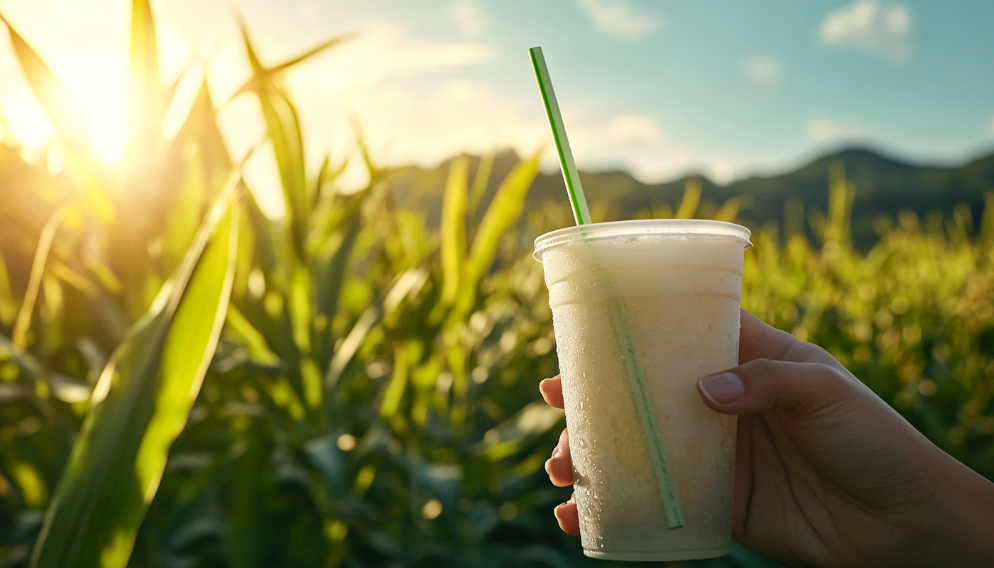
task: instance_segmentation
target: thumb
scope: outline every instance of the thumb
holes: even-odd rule
[[[779,361],[767,359],[756,359],[730,370],[703,378],[698,381],[698,389],[706,405],[716,411],[726,414],[751,414],[760,413],[774,408],[797,416],[821,414],[841,403],[853,392],[854,386],[851,380],[836,368],[822,363],[806,363]]]

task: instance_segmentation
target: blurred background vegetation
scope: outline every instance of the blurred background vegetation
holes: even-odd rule
[[[13,139],[0,148],[0,566],[544,566],[609,565],[583,558],[578,541],[560,533],[551,512],[570,492],[550,486],[542,467],[564,424],[561,413],[539,402],[538,380],[556,374],[555,344],[541,267],[529,255],[537,235],[572,223],[557,174],[540,174],[537,155],[521,160],[511,154],[456,157],[435,169],[381,168],[357,138],[370,180],[366,189],[344,195],[335,182],[347,164],[331,155],[321,164],[305,164],[300,117],[281,83],[282,71],[349,38],[336,38],[277,65],[265,66],[245,30],[244,49],[253,74],[236,96],[254,98],[268,129],[256,152],[273,152],[287,213],[277,222],[264,216],[222,140],[216,121],[217,107],[204,83],[179,133],[163,141],[161,121],[176,86],[160,83],[154,23],[146,0],[133,1],[128,156],[121,168],[97,160],[53,72],[12,27],[7,26],[19,64],[59,134],[42,155],[27,156]],[[649,188],[621,172],[585,175],[597,220],[642,217],[716,218],[753,227],[755,248],[747,252],[743,305],[772,324],[825,347],[939,446],[989,478],[994,478],[994,204],[984,200],[994,181],[989,159],[958,168],[914,168],[859,149],[824,158],[790,174],[717,186],[696,176]],[[769,566],[738,546],[729,557],[684,566]]]

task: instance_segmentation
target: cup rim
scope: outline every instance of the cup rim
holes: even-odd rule
[[[591,241],[624,236],[658,235],[688,237],[700,237],[723,238],[738,240],[748,249],[752,246],[750,239],[751,231],[746,227],[736,224],[722,221],[690,219],[650,219],[646,220],[630,220],[595,223],[558,229],[544,234],[535,239],[533,256],[537,261],[542,262],[542,253],[550,248],[571,242],[581,240]]]

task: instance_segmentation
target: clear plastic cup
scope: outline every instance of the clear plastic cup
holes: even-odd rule
[[[748,229],[729,223],[693,220],[639,220],[586,225],[554,231],[535,239],[535,258],[543,263],[553,316],[575,480],[574,496],[579,514],[582,545],[586,556],[618,560],[678,560],[717,557],[730,552],[736,417],[718,414],[705,406],[697,392],[696,379],[737,365],[743,253],[750,246]],[[634,354],[652,414],[683,526],[670,529],[657,472],[650,459],[644,423],[638,419],[630,365],[624,359],[626,353]]]

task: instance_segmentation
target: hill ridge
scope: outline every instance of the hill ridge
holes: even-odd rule
[[[919,164],[896,157],[871,147],[862,145],[841,148],[816,157],[791,170],[776,174],[751,176],[720,185],[703,175],[686,175],[660,183],[643,183],[625,170],[590,171],[579,170],[584,189],[596,221],[629,219],[649,211],[672,211],[679,205],[688,179],[699,178],[702,188],[699,216],[705,218],[715,214],[722,204],[735,196],[743,201],[736,220],[755,230],[783,225],[788,201],[794,204],[792,211],[827,210],[829,171],[832,164],[842,164],[847,180],[855,185],[852,226],[854,242],[865,245],[875,241],[874,220],[881,217],[894,219],[901,210],[908,209],[922,216],[933,210],[949,215],[957,205],[965,204],[970,208],[975,221],[979,221],[988,193],[994,195],[994,153],[980,155],[957,165]],[[432,168],[409,166],[390,169],[388,177],[392,195],[401,204],[425,211],[429,224],[437,224],[447,171],[453,157]],[[560,172],[538,174],[528,197],[528,209],[554,206],[566,208],[565,189]],[[485,206],[499,183],[520,159],[513,150],[503,150],[495,156],[490,184],[481,205]],[[479,156],[470,156],[470,175],[474,175],[480,161]]]

